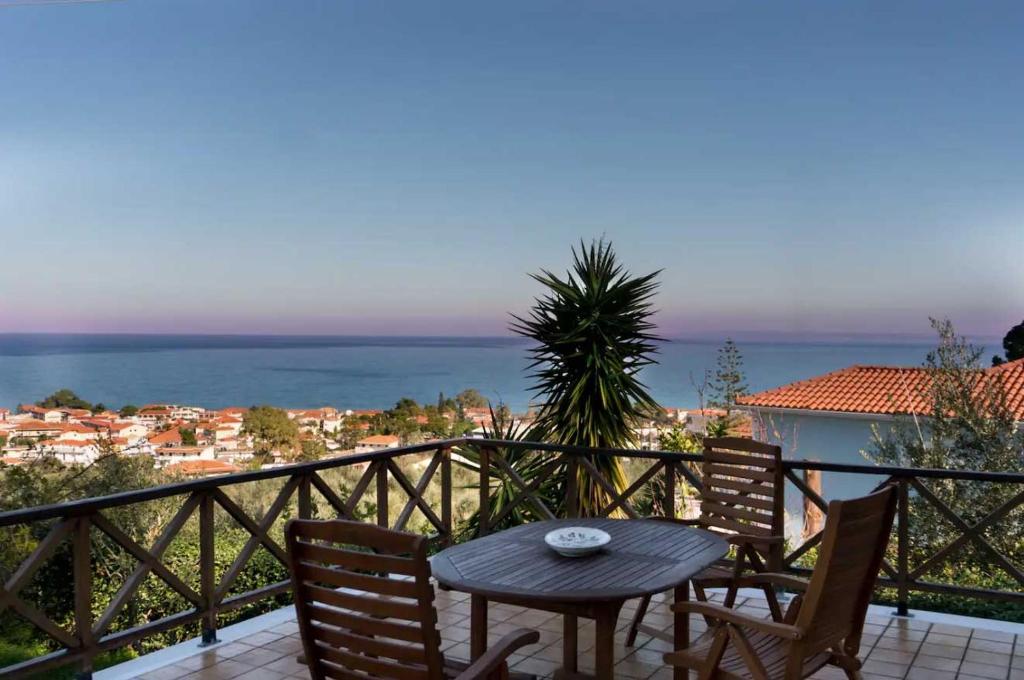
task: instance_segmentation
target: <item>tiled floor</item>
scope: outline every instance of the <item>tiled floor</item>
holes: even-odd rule
[[[1024,636],[990,630],[926,622],[920,619],[900,619],[882,613],[869,615],[862,646],[865,680],[1024,680]],[[135,677],[151,680],[225,680],[238,677],[247,680],[271,680],[309,677],[304,667],[295,660],[301,646],[293,619],[202,653]],[[550,678],[561,660],[561,619],[557,615],[493,603],[489,608],[489,634],[492,641],[515,627],[530,627],[540,631],[541,641],[513,657],[515,670]],[[634,680],[671,678],[671,672],[660,660],[670,645],[641,635],[636,648],[625,648],[622,643],[635,603],[627,603],[619,622],[616,652],[616,676]],[[445,654],[454,658],[469,658],[469,601],[465,594],[437,591],[437,604]],[[592,670],[593,623],[581,621],[579,638],[580,670]],[[664,603],[658,603],[647,616],[646,623],[670,628],[670,618]],[[739,602],[742,610],[766,617],[763,599],[751,598]],[[829,667],[814,676],[823,680],[844,680],[844,673]],[[705,628],[702,620],[693,620],[691,634],[696,635]]]

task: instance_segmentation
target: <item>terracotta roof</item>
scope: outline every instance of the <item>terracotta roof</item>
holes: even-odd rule
[[[37,420],[29,420],[17,424],[17,428],[16,429],[24,431],[33,431],[37,430],[42,431],[63,431],[63,425],[56,423],[48,423]]]
[[[397,445],[400,441],[399,437],[394,435],[371,435],[371,436],[361,439],[356,443],[363,445]]]
[[[187,476],[225,474],[235,473],[240,471],[239,467],[223,461],[213,460],[197,460],[195,461],[185,461],[167,466],[165,470],[170,473],[179,473]]]
[[[181,444],[182,438],[180,431],[176,428],[171,428],[171,429],[153,434],[148,437],[148,441],[152,444],[158,445],[167,444]]]
[[[930,379],[927,369],[918,367],[866,366],[856,365],[841,370],[739,398],[736,403],[745,406],[820,411],[889,415],[914,413],[927,415],[932,407],[929,393]],[[1003,383],[1010,407],[1018,420],[1024,420],[1024,358],[1001,366],[984,370],[984,375],[1000,379]]]
[[[44,443],[49,446],[60,446],[80,448],[92,447],[95,446],[96,442],[91,440],[56,439],[58,440],[50,440]]]

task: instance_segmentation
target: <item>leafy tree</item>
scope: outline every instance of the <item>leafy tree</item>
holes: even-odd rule
[[[45,408],[68,408],[92,410],[92,405],[88,402],[82,399],[70,389],[65,388],[57,391],[37,403],[37,406]]]
[[[528,318],[514,317],[513,330],[535,342],[531,350],[535,395],[541,404],[529,439],[569,445],[607,448],[628,447],[636,445],[635,424],[658,406],[637,374],[644,366],[652,364],[658,338],[653,333],[651,299],[657,288],[657,272],[634,278],[619,263],[610,243],[600,240],[573,250],[573,268],[564,279],[546,270],[532,276],[549,290],[537,300]],[[610,501],[609,493],[581,470],[577,485],[579,497],[565,502],[577,502],[582,515],[594,515]],[[590,460],[619,492],[627,483],[619,460],[595,456]]]
[[[137,406],[129,404],[122,407],[119,412],[119,415],[123,417],[131,417],[137,415],[139,410]]]
[[[198,442],[195,431],[194,429],[188,429],[182,428],[179,430],[181,437],[181,442],[183,446],[196,446]]]
[[[107,410],[107,406],[100,401],[92,406],[91,410],[94,414],[103,412]]]
[[[957,334],[949,320],[931,320],[938,335],[938,346],[926,356],[925,369],[929,378],[920,395],[930,406],[929,412],[900,418],[887,432],[875,426],[866,457],[877,463],[890,466],[1014,472],[1024,472],[1024,428],[1017,428],[1002,382],[980,368],[982,351]],[[975,524],[1018,491],[1005,484],[940,479],[922,480],[936,497],[952,509],[969,525]],[[960,534],[922,495],[914,494],[910,500],[910,523],[912,560],[921,561],[954,539]],[[1006,555],[1024,557],[1024,523],[1013,519],[996,523],[988,529],[986,538]],[[997,579],[1005,577],[992,571],[990,558],[970,546],[956,552],[958,569],[964,574],[964,586],[972,573],[989,573]],[[1017,587],[1016,582],[994,583],[989,578],[984,587]]]
[[[727,338],[723,346],[718,350],[717,367],[710,385],[711,395],[709,403],[712,407],[725,410],[728,417],[735,406],[737,398],[747,393],[742,355],[732,338]]]
[[[276,452],[287,458],[299,447],[299,432],[298,425],[290,419],[284,410],[267,405],[251,407],[243,417],[242,433],[253,438],[254,453],[257,457],[266,458]]]
[[[1007,332],[1003,339],[1002,344],[1005,354],[1005,358],[997,355],[992,357],[992,365],[996,366],[1006,362],[1013,361],[1024,358],[1024,321],[1022,321]]]
[[[681,426],[675,426],[670,430],[661,432],[658,437],[658,448],[663,451],[677,452],[682,453],[698,453],[702,451],[702,446],[701,439],[693,433]]]
[[[414,399],[407,397],[402,397],[390,411],[391,415],[408,417],[422,414],[423,409]]]
[[[455,401],[459,409],[478,408],[486,408],[489,404],[488,400],[476,389],[470,388],[462,391],[455,397]]]
[[[288,459],[291,462],[308,461],[314,461],[320,459],[328,453],[325,443],[318,439],[303,439],[301,443],[297,456]]]

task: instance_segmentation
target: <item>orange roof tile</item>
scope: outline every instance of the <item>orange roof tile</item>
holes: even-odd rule
[[[33,431],[37,430],[42,431],[63,431],[63,425],[56,423],[48,423],[37,420],[29,420],[17,424],[16,429],[23,431]]]
[[[928,370],[918,367],[866,366],[856,365],[841,370],[739,398],[736,403],[745,406],[805,410],[888,415],[917,413],[928,414],[932,407],[929,395],[930,379]],[[1024,420],[1024,359],[983,370],[984,376],[1000,379],[1006,391],[1009,405],[1018,420]]]
[[[194,461],[185,461],[167,466],[165,470],[170,473],[179,473],[187,476],[202,475],[227,474],[241,471],[239,467],[223,461],[213,460],[196,460]]]
[[[371,436],[361,439],[356,443],[364,445],[384,445],[397,446],[400,441],[399,437],[394,435],[371,435]]]
[[[158,445],[169,444],[181,444],[182,438],[180,431],[176,428],[172,428],[165,431],[152,434],[148,437],[148,441],[152,444]]]

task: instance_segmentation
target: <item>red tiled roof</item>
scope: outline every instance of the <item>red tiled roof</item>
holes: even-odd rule
[[[37,420],[29,420],[17,424],[16,429],[23,431],[33,431],[37,430],[42,431],[63,431],[63,425],[56,423],[48,423]]]
[[[867,366],[856,365],[841,370],[739,398],[738,405],[771,408],[889,415],[914,413],[927,415],[932,407],[929,393],[930,379],[927,369],[916,367]],[[1024,420],[1024,358],[1001,366],[983,370],[985,375],[1001,380],[1007,396],[1008,404],[1018,420]]]
[[[176,428],[170,428],[172,429],[150,435],[148,441],[152,444],[158,445],[167,444],[181,444],[182,438],[180,431]]]
[[[223,461],[213,460],[197,460],[193,461],[185,461],[167,466],[165,470],[170,473],[179,473],[187,476],[204,475],[227,474],[239,472],[240,468],[232,464]]]
[[[394,435],[371,435],[371,436],[361,439],[356,443],[363,445],[389,445],[393,446],[397,445],[400,441],[399,437]]]

